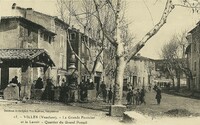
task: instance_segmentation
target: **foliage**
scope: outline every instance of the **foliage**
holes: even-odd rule
[[[162,56],[164,60],[164,67],[163,71],[166,71],[170,75],[173,80],[175,76],[178,79],[180,79],[181,74],[185,73],[185,75],[192,79],[191,72],[187,65],[187,61],[185,57],[186,46],[188,45],[186,38],[186,32],[183,32],[182,34],[178,36],[179,35],[174,35],[168,43],[163,46],[162,51]],[[180,86],[180,83],[178,83],[178,86]]]

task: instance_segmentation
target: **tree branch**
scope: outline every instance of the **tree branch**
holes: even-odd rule
[[[141,41],[140,41],[131,49],[130,53],[127,54],[125,58],[126,58],[128,62],[129,62],[132,57],[142,48],[143,48],[143,47],[148,40],[157,33],[160,29],[166,22],[168,16],[174,8],[174,5],[172,4],[172,0],[167,0],[164,11],[163,10],[163,14],[159,22],[155,25],[153,29],[152,29],[143,37]]]
[[[99,24],[102,31],[105,36],[110,42],[112,44],[113,44],[116,48],[117,44],[115,39],[112,39],[114,38],[109,35],[108,34],[106,30],[104,28],[100,17],[99,8],[97,3],[96,0],[93,0],[97,14],[96,18]]]
[[[88,68],[86,63],[80,59],[80,58],[75,52],[73,49],[69,39],[69,32],[68,34],[68,40],[67,41],[69,45],[71,51],[75,56],[81,63],[90,75],[91,75],[91,72]]]

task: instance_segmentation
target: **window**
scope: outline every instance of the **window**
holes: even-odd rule
[[[193,52],[196,52],[197,44],[196,43],[197,39],[195,38],[193,46]]]
[[[76,34],[75,33],[71,33],[70,36],[70,40],[75,40]]]
[[[64,37],[61,33],[60,38],[60,47],[64,47]]]
[[[63,53],[60,53],[60,61],[59,59],[60,68],[64,68],[64,57]]]
[[[43,34],[44,33],[40,32],[40,40],[43,40]]]
[[[52,37],[50,35],[48,41],[50,44],[52,41]]]
[[[24,27],[21,26],[20,29],[20,37],[24,37],[24,33],[25,31]]]
[[[197,82],[196,81],[196,77],[193,77],[193,82],[195,86],[196,89]]]
[[[48,41],[48,35],[44,34],[44,41]]]
[[[53,36],[54,37],[50,37],[52,38],[52,42],[56,41],[55,40],[55,37]]]
[[[51,20],[51,31],[55,32],[55,24],[54,20]]]
[[[82,34],[81,39],[83,43],[85,40],[85,38]]]
[[[194,63],[194,71],[196,71],[196,60]]]
[[[28,36],[31,36],[31,31],[32,30],[28,29]]]

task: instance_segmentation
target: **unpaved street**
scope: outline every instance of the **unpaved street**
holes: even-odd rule
[[[54,102],[37,102],[39,101],[33,102],[23,103],[19,102],[17,103],[10,101],[0,101],[0,115],[1,113],[0,120],[1,120],[0,125],[47,125],[75,125],[73,124],[80,125],[121,125],[128,124],[120,121],[123,118],[107,116],[107,112],[99,110],[95,110],[95,107],[92,110],[87,108],[94,106],[95,105],[97,106],[104,103],[87,103],[83,105],[89,105],[85,108],[81,108],[80,103],[75,103],[74,106],[69,106],[65,104]],[[131,110],[139,112],[143,114],[139,119],[135,119],[134,122],[137,125],[186,125],[190,124],[191,125],[199,125],[200,121],[200,117],[189,116],[180,118],[181,117],[168,117],[163,115],[166,111],[173,109],[185,109],[193,113],[200,113],[200,100],[187,98],[176,96],[166,94],[162,93],[162,101],[160,105],[156,105],[155,95],[154,91],[146,94],[146,105],[143,104],[138,106],[133,106]],[[136,118],[138,117],[133,117]]]
[[[76,124],[77,125],[95,125],[96,123],[107,124],[113,124],[117,125],[124,124],[120,122],[120,118],[111,117],[106,115],[106,112],[99,111],[81,108],[80,107],[68,106],[64,104],[58,103],[52,102],[54,103],[46,102],[42,102],[37,104],[23,103],[16,103],[18,104],[12,103],[5,103],[0,105],[0,112],[1,116],[0,118],[1,120],[0,125],[45,125],[49,124],[54,125],[65,125],[67,124],[72,125]]]

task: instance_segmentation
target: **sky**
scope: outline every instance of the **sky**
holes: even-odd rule
[[[188,9],[181,7],[175,7],[175,8],[170,14],[167,20],[167,22],[160,30],[156,35],[152,37],[142,49],[139,53],[143,56],[151,58],[156,59],[160,58],[161,50],[162,46],[167,43],[174,34],[179,34],[184,31],[189,31],[196,26],[196,24],[200,19],[200,14],[192,13],[192,11]],[[136,42],[140,41],[145,34],[151,29],[152,29],[155,24],[158,23],[162,15],[163,9],[164,11],[165,1],[167,0],[159,0],[156,2],[157,0],[127,0],[126,14],[126,18],[130,24],[129,28],[131,33],[134,34],[135,38],[135,42]],[[32,8],[37,11],[54,16],[58,15],[56,3],[57,0],[0,0],[0,15],[9,15],[11,8],[12,4],[15,3],[19,6],[26,8]],[[172,1],[176,3],[176,0]]]

